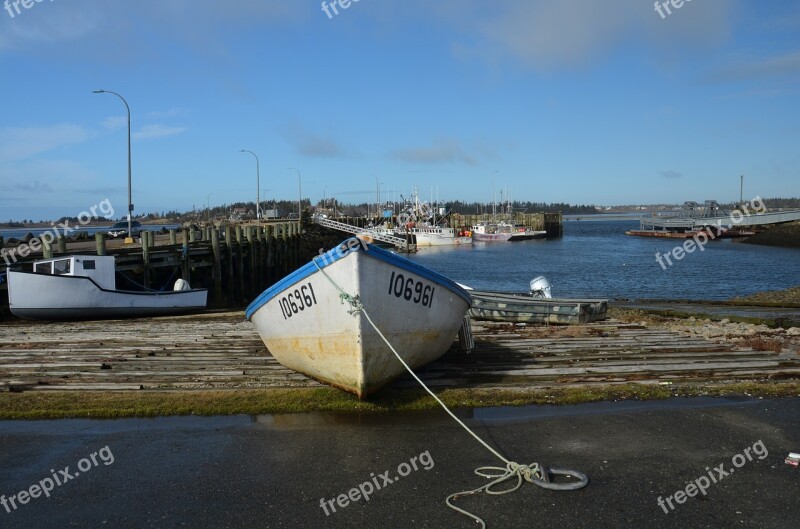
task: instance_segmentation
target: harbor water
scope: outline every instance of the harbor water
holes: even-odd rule
[[[638,221],[564,221],[564,238],[510,243],[476,243],[470,247],[425,248],[409,258],[421,264],[432,268],[463,284],[483,290],[526,291],[531,279],[542,274],[551,282],[554,297],[591,297],[621,299],[666,299],[723,300],[767,290],[780,290],[800,285],[800,249],[747,244],[731,239],[708,241],[703,250],[697,249],[677,260],[671,256],[671,267],[662,257],[663,267],[656,259],[656,253],[668,254],[685,240],[627,236],[624,231],[638,228]]]

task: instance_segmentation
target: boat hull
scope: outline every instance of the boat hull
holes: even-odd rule
[[[541,239],[546,237],[546,231],[537,231],[535,232],[496,233],[492,234],[480,233],[473,233],[472,237],[474,241],[481,242],[515,242],[536,239]]]
[[[11,312],[18,317],[29,319],[62,320],[77,319],[101,319],[136,316],[171,315],[198,311],[205,308],[207,299],[207,290],[203,289],[157,292],[135,292],[103,289],[90,278],[78,276],[50,275],[8,270],[9,303]]]
[[[269,352],[284,366],[355,394],[361,398],[379,389],[405,373],[405,369],[367,320],[363,312],[353,312],[350,305],[342,301],[334,282],[346,292],[358,298],[374,323],[412,369],[440,358],[452,344],[471,301],[468,294],[449,280],[416,264],[372,245],[362,244],[339,251],[344,244],[316,259],[324,274],[311,262],[264,292],[247,310],[247,316],[257,329]]]
[[[472,243],[472,237],[451,237],[441,236],[434,234],[418,233],[414,235],[417,247],[438,246],[468,245]]]
[[[474,320],[520,323],[575,324],[581,324],[606,319],[608,300],[589,300],[558,298],[535,298],[529,295],[498,292],[472,291],[473,305],[469,313]]]

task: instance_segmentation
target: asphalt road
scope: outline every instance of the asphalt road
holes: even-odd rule
[[[446,495],[483,484],[484,479],[472,474],[475,467],[495,464],[495,459],[441,412],[384,416],[309,415],[199,418],[195,417],[108,421],[78,420],[0,423],[0,491],[9,509],[0,504],[0,528],[252,528],[385,527],[476,528],[477,524],[444,506]],[[800,470],[783,463],[788,451],[800,451],[800,398],[779,401],[694,399],[644,403],[628,402],[559,407],[463,411],[469,425],[513,460],[576,468],[590,475],[589,487],[575,492],[553,492],[526,483],[519,491],[503,496],[474,495],[460,498],[457,504],[485,518],[488,528],[716,528],[725,527],[790,529],[800,526]],[[718,481],[709,483],[705,495],[683,498],[674,494],[709,473]],[[341,496],[360,486],[371,495],[368,502],[354,493],[355,501]],[[22,489],[37,496],[21,504]],[[664,499],[672,494],[672,510]],[[47,499],[40,489],[52,488]],[[381,473],[394,482],[386,485]]]

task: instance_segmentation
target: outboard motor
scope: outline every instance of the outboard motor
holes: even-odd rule
[[[191,290],[190,284],[182,278],[178,278],[175,283],[173,290],[176,291],[180,291]]]
[[[533,297],[538,298],[552,298],[551,291],[551,285],[549,281],[543,276],[539,276],[530,281],[530,293]]]

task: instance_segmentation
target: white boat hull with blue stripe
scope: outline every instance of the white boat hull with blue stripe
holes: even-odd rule
[[[284,366],[363,397],[379,389],[405,373],[405,369],[367,320],[363,311],[357,311],[341,296],[342,292],[357,298],[374,323],[410,367],[417,368],[441,357],[453,343],[471,302],[469,294],[455,283],[441,275],[393,253],[352,238],[286,277],[262,293],[247,309],[246,316],[256,327],[270,353]]]

